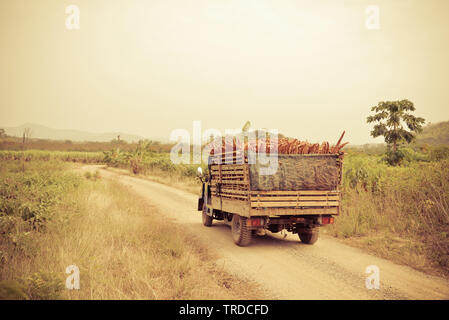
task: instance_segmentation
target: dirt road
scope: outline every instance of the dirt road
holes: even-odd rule
[[[250,247],[238,247],[232,241],[230,228],[217,220],[211,228],[202,226],[200,213],[196,211],[197,197],[190,193],[161,184],[124,175],[106,170],[100,170],[101,175],[106,178],[114,179],[127,186],[159,208],[166,218],[181,224],[216,253],[219,258],[217,263],[230,273],[258,283],[273,299],[449,299],[449,282],[443,279],[426,275],[407,267],[398,265],[386,260],[369,255],[358,249],[347,246],[330,237],[322,236],[314,246],[302,244],[296,235],[289,234],[286,238],[276,234],[255,237]],[[367,289],[365,285],[366,267],[372,265],[378,266],[380,270],[380,289]]]

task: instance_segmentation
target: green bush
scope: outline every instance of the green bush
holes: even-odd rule
[[[1,163],[1,174],[3,178],[0,182],[0,238],[4,237],[12,239],[9,234],[16,232],[16,237],[23,236],[26,232],[34,230],[38,231],[44,229],[46,224],[53,216],[54,208],[61,200],[68,191],[74,190],[80,185],[80,178],[74,174],[67,172],[63,172],[65,167],[63,163],[55,161],[36,161],[27,165],[24,172],[20,163],[2,160]]]
[[[0,300],[27,300],[29,299],[25,292],[24,291],[23,285],[21,285],[18,281],[14,280],[3,280],[5,281],[0,281]]]
[[[446,146],[445,145],[441,146],[435,147],[430,150],[430,155],[429,157],[431,161],[440,161],[445,159],[449,159],[449,146]]]
[[[52,300],[61,299],[61,295],[64,288],[64,280],[62,275],[57,274],[53,273],[49,273],[40,271],[19,279],[21,286],[29,299],[34,300]]]
[[[50,151],[34,150],[16,151],[12,151],[0,150],[0,160],[24,160],[25,162],[38,161],[44,161],[61,160],[69,162],[92,163],[101,163],[103,160],[103,154],[100,152],[85,152],[69,151],[65,152],[61,151]]]
[[[405,157],[405,155],[402,150],[398,149],[399,150],[394,151],[389,148],[388,149],[383,158],[383,162],[384,161],[390,165],[392,166],[396,166],[400,164],[402,164],[401,163]]]
[[[400,150],[403,156],[403,161],[405,161],[407,165],[413,162],[425,162],[429,161],[429,156],[423,153],[414,150],[414,149],[408,147],[406,148],[401,148]]]

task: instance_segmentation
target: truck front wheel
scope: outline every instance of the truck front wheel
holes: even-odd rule
[[[248,228],[247,223],[247,218],[234,214],[232,218],[231,232],[232,232],[233,239],[236,244],[240,246],[245,246],[249,245],[251,241],[252,233],[250,229]]]
[[[319,232],[319,228],[313,228],[306,232],[302,232],[298,233],[298,235],[301,241],[306,244],[313,244],[318,240]]]
[[[207,214],[207,208],[205,202],[203,205],[202,215],[202,219],[203,225],[209,227],[211,226],[213,221],[213,217],[212,217]]]

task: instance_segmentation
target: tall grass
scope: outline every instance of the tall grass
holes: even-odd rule
[[[424,269],[429,265],[449,274],[449,161],[438,148],[424,153],[411,149],[404,149],[405,156],[402,166],[390,167],[383,160],[382,154],[376,152],[367,154],[359,150],[352,150],[345,156],[342,189],[342,211],[335,224],[326,230],[336,237],[364,241],[364,246],[376,253]],[[153,180],[178,187],[194,193],[198,192],[199,183],[195,178],[197,165],[174,165],[170,160],[169,153],[152,152],[147,145],[140,143],[133,151],[125,152],[118,149],[103,153],[28,151],[0,151],[0,160],[22,160],[30,162],[44,160],[49,161],[60,160],[85,163],[104,163],[111,167],[124,168]],[[202,168],[206,173],[207,167],[203,163]],[[435,156],[436,149],[439,153]]]
[[[89,141],[81,142],[66,140],[58,140],[38,139],[32,138],[27,140],[26,144],[24,145],[21,137],[0,137],[0,150],[11,150],[20,151],[24,148],[31,150],[60,151],[73,152],[101,152],[110,150],[112,148],[119,148],[124,151],[132,151],[137,147],[139,143],[133,142],[128,143],[127,141],[115,139],[109,142],[101,142]],[[151,151],[156,152],[169,152],[174,144],[161,143],[157,141],[145,140],[150,144]]]
[[[423,268],[425,263],[429,263],[447,273],[449,266],[449,161],[445,160],[437,162],[411,162],[401,167],[390,167],[383,163],[380,158],[358,154],[354,155],[348,154],[345,159],[344,168],[342,213],[336,220],[335,225],[330,228],[331,233],[338,237],[368,237],[368,245],[374,249],[387,254],[395,254],[398,259],[406,263],[416,264],[417,256],[423,256],[428,260],[419,262]]]
[[[402,148],[405,156],[401,166],[393,167],[386,164],[381,153],[376,152],[368,154],[359,150],[353,150],[345,156],[342,186],[342,211],[335,224],[327,229],[332,235],[342,238],[364,238],[367,242],[369,249],[374,252],[422,269],[430,266],[448,274],[449,264],[449,160],[434,161],[433,152],[425,154],[410,148]],[[133,153],[116,152],[106,153],[105,162],[115,167],[130,168],[133,172],[156,176],[156,181],[181,187],[193,192],[198,192],[198,182],[194,179],[197,165],[172,165],[168,154],[159,154],[137,150]],[[203,170],[208,169],[203,165]]]
[[[184,233],[181,227],[169,222],[152,206],[122,186],[114,183],[93,183],[84,203],[87,207],[80,216],[63,230],[64,237],[60,240],[64,247],[65,264],[76,263],[80,268],[83,288],[79,291],[68,292],[68,296],[73,299],[206,299],[243,297],[247,294],[236,292],[240,285],[237,279],[231,279],[232,289],[225,288],[221,278],[230,278],[225,273],[217,269],[206,249],[191,236]]]
[[[67,165],[57,161],[38,161],[27,165],[25,172],[20,162],[1,160],[0,174],[1,178],[0,185],[0,282],[0,297],[13,298],[52,299],[58,297],[58,292],[62,290],[63,285],[60,274],[48,271],[43,271],[36,267],[33,262],[43,253],[41,245],[49,229],[52,222],[64,223],[68,214],[75,212],[76,204],[68,195],[76,191],[82,182],[80,178],[66,171]],[[60,215],[60,206],[67,204],[67,211]]]
[[[103,161],[108,165],[114,167],[130,169],[134,174],[161,175],[172,178],[174,177],[181,178],[192,179],[196,177],[197,168],[202,167],[203,171],[207,172],[207,165],[203,164],[173,164],[170,158],[170,153],[160,153],[152,152],[144,145],[141,145],[132,152],[124,152],[117,149],[114,149],[109,152],[104,152],[105,155]]]
[[[102,163],[104,157],[103,153],[99,152],[75,152],[71,151],[67,152],[63,151],[50,151],[36,150],[14,151],[10,151],[0,150],[0,160],[18,160],[27,162],[34,161],[44,161],[61,160],[70,162],[89,163]]]
[[[15,299],[209,299],[260,298],[264,296],[247,284],[227,274],[214,264],[214,257],[209,254],[203,243],[197,242],[193,236],[185,233],[183,228],[164,218],[157,209],[125,187],[113,182],[104,181],[95,173],[76,175],[70,171],[69,164],[58,161],[31,161],[24,172],[18,161],[7,161],[1,160],[0,209],[0,298]],[[80,290],[65,290],[66,268],[70,265],[77,265],[80,271]]]

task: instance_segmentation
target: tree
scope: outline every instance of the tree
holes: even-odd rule
[[[372,107],[371,111],[377,114],[367,117],[367,123],[376,123],[370,134],[375,138],[380,136],[384,136],[385,141],[388,145],[393,147],[393,154],[397,154],[398,150],[398,145],[401,141],[412,142],[416,137],[414,133],[422,131],[422,126],[425,122],[425,119],[420,117],[416,117],[411,114],[415,109],[414,104],[408,100],[403,100],[399,101],[393,101],[379,102],[377,106]]]
[[[6,134],[4,129],[0,128],[0,138],[2,138],[6,137]]]
[[[27,143],[27,140],[31,138],[32,133],[32,129],[28,127],[24,129],[23,134],[23,145],[25,145],[26,141]]]

